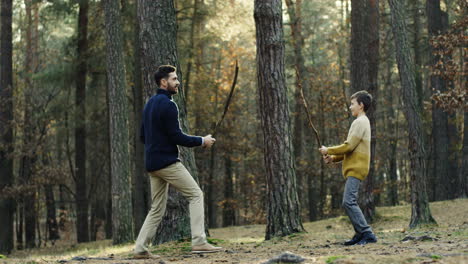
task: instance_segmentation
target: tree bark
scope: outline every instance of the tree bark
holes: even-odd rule
[[[450,177],[449,172],[449,147],[448,124],[448,114],[441,108],[433,104],[432,107],[432,148],[433,152],[432,156],[433,167],[432,176],[434,180],[433,183],[432,200],[443,200],[448,199],[450,191],[450,186],[449,181]],[[440,0],[426,0],[426,11],[428,18],[428,31],[430,37],[435,37],[444,32],[442,20],[443,18],[443,13],[440,8]],[[447,89],[447,84],[443,78],[434,74],[430,74],[430,89],[433,95],[438,91],[444,93]],[[436,65],[438,61],[442,59],[439,55],[435,54],[438,50],[431,47],[430,50],[431,66]]]
[[[170,64],[177,67],[177,74],[182,85],[183,83],[181,70],[178,59],[176,40],[177,27],[175,10],[173,0],[152,1],[148,0],[138,0],[138,14],[140,30],[140,34],[143,81],[146,97],[152,96],[157,88],[153,75],[159,65]],[[190,236],[190,230],[187,201],[181,195],[170,188],[166,213],[156,234],[155,242],[160,243],[181,239]],[[181,84],[178,95],[174,97],[179,109],[179,119],[182,131],[189,133],[184,91]],[[198,178],[193,149],[187,148],[180,148],[180,156],[185,166],[196,181]]]
[[[305,157],[303,157],[304,135],[304,125],[305,123],[303,111],[302,98],[300,94],[300,87],[302,87],[305,94],[307,94],[308,88],[308,76],[302,51],[304,40],[302,33],[301,10],[302,0],[297,0],[294,4],[292,0],[286,0],[287,9],[290,20],[291,33],[292,37],[292,43],[294,51],[294,63],[295,71],[297,71],[296,78],[296,83],[294,96],[295,100],[294,118],[293,143],[296,169],[296,174],[299,194],[306,192],[302,188],[305,174],[304,173],[306,169],[302,164]]]
[[[48,235],[49,233],[48,239],[52,241],[52,244],[55,244],[55,240],[59,239],[60,238],[59,234],[58,225],[56,218],[56,214],[55,199],[53,189],[53,185],[49,184],[48,184],[44,186],[45,190],[46,205],[47,211],[47,225]]]
[[[77,219],[76,217],[77,239],[78,242],[89,242],[89,236],[88,211],[89,204],[87,194],[86,163],[86,103],[86,87],[87,65],[87,56],[88,40],[87,42],[89,0],[79,0],[78,28],[77,62],[76,81],[75,105],[76,107],[75,120],[75,175],[76,179],[75,184]]]
[[[392,29],[394,37],[396,50],[396,57],[402,89],[401,95],[404,105],[404,112],[408,125],[408,140],[409,144],[408,148],[410,163],[411,192],[412,212],[410,225],[411,229],[422,224],[430,224],[435,223],[430,210],[426,189],[426,156],[423,139],[424,139],[420,107],[418,106],[416,86],[414,74],[414,65],[412,53],[409,44],[407,28],[405,21],[404,10],[401,1],[397,0],[388,0],[390,6],[391,12]]]
[[[322,157],[320,155],[320,185],[319,196],[318,209],[318,213],[321,218],[324,216],[324,209],[326,205],[327,193],[326,179],[325,170],[325,164]],[[319,111],[320,133],[320,134],[324,135],[325,133],[325,118],[323,108],[324,110],[325,104],[323,94],[320,90],[319,95],[319,105],[321,110]]]
[[[12,0],[2,0],[0,4],[1,5],[0,22],[1,26],[0,43],[1,48],[0,57],[0,101],[2,106],[0,109],[0,193],[4,193],[3,190],[13,185],[13,163],[12,159],[9,155],[13,152],[13,131],[11,122],[13,121],[13,105],[12,101],[13,87],[12,54],[13,50],[12,41]],[[13,240],[14,232],[14,221],[13,217],[15,209],[13,197],[0,196],[0,226],[2,227],[0,233],[0,253],[5,254],[10,254],[14,246]]]
[[[375,214],[375,204],[373,194],[376,177],[374,161],[375,160],[376,130],[375,114],[377,105],[378,93],[378,77],[379,55],[379,0],[351,0],[351,19],[351,94],[361,90],[366,90],[373,95],[372,105],[366,113],[370,121],[371,129],[371,161],[369,173],[366,179],[363,183],[362,192],[359,198],[363,213],[369,223],[371,222]]]
[[[25,78],[24,78],[26,87],[24,93],[24,109],[23,132],[22,155],[20,162],[20,176],[22,187],[30,187],[23,194],[22,200],[24,212],[24,222],[25,244],[26,248],[32,248],[36,247],[36,223],[37,219],[36,204],[36,187],[32,185],[33,170],[36,159],[35,149],[31,149],[31,146],[34,146],[34,132],[35,128],[32,121],[32,99],[31,92],[34,88],[32,76],[36,70],[37,64],[37,30],[38,21],[34,18],[38,11],[37,4],[29,0],[25,0],[26,17],[27,23],[26,33]]]
[[[192,22],[191,26],[190,35],[189,58],[187,60],[187,65],[185,81],[185,99],[188,104],[189,96],[190,80],[193,60],[195,52],[196,43],[196,39],[195,35],[200,33],[200,26],[202,22],[203,18],[201,14],[201,10],[203,7],[203,0],[194,0],[193,7]]]
[[[461,181],[460,192],[459,197],[465,197],[465,199],[468,195],[468,112],[465,111],[464,116],[464,129],[463,140],[462,161],[462,167],[460,171],[460,183]]]
[[[420,8],[419,4],[420,0],[411,0],[411,7],[413,11],[413,20],[414,18],[413,25],[413,44],[415,63],[415,75],[416,89],[418,97],[418,102],[421,103],[424,97],[423,87],[422,82],[422,74],[421,70],[422,62],[421,54],[420,39],[421,38],[420,33],[421,26],[420,19]]]
[[[107,182],[111,186],[112,179],[112,175],[111,148],[110,150],[111,142],[110,133],[111,133],[110,102],[108,79],[106,77],[106,102],[107,106],[106,110],[107,130],[109,137],[107,137],[107,144],[108,148],[107,155],[109,161],[107,164]],[[106,188],[106,192],[105,215],[105,235],[106,239],[112,239],[113,235],[113,225],[112,220],[113,222],[112,201],[112,187],[110,186],[110,188]]]
[[[234,188],[233,173],[233,168],[231,159],[229,155],[225,157],[225,169],[224,194],[223,217],[223,225],[224,227],[228,226],[232,226],[236,224],[235,213]]]
[[[217,146],[213,145],[210,149],[209,170],[206,189],[207,213],[208,225],[210,228],[214,228],[218,226],[217,219],[217,210],[218,208],[216,200],[215,186],[216,184],[215,178],[217,174],[216,169],[216,162]],[[217,99],[214,100],[217,101]]]
[[[138,22],[137,3],[135,3],[135,12],[134,16],[135,20],[134,43],[134,66],[133,71],[134,81],[134,116],[135,124],[133,132],[134,133],[135,155],[135,169],[133,183],[134,188],[133,193],[134,222],[135,230],[135,235],[137,235],[144,222],[146,215],[149,210],[151,196],[150,193],[149,183],[144,166],[144,146],[140,141],[139,134],[140,136],[140,128],[142,121],[142,115],[144,104],[142,81],[141,60],[141,47],[139,37],[139,24]]]
[[[274,237],[288,235],[292,233],[305,231],[302,225],[296,182],[293,147],[291,143],[291,128],[289,122],[289,112],[286,89],[284,62],[284,50],[282,8],[281,0],[255,0],[254,7],[254,16],[256,27],[257,53],[257,73],[259,96],[259,103],[262,128],[264,136],[264,159],[266,170],[267,193],[268,197],[267,208],[267,225],[265,238],[268,240]]]
[[[131,189],[127,187],[130,186],[130,176],[128,122],[128,105],[126,93],[125,70],[125,66],[123,58],[123,42],[119,3],[113,0],[105,0],[104,2],[106,41],[107,48],[106,53],[108,87],[109,91],[110,135],[112,203],[113,240],[113,244],[120,244],[133,241],[134,234]]]
[[[394,107],[394,102],[397,94],[396,87],[392,83],[392,70],[394,66],[394,60],[387,59],[385,88],[387,92],[387,117],[386,122],[388,126],[386,130],[388,135],[388,138],[390,147],[387,153],[388,157],[388,176],[387,195],[389,204],[392,206],[398,205],[399,202],[398,191],[397,158],[397,147],[399,134],[398,131],[398,120],[396,117],[398,114],[397,110]],[[385,56],[391,56],[390,51]]]

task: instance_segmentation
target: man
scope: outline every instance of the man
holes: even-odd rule
[[[190,136],[185,134],[181,131],[178,119],[178,108],[171,96],[178,93],[179,83],[175,67],[168,65],[164,65],[159,67],[154,76],[158,87],[157,94],[150,98],[144,108],[141,132],[141,139],[145,146],[145,167],[150,174],[152,201],[151,208],[141,229],[135,244],[134,257],[138,259],[159,258],[148,251],[148,245],[153,239],[166,209],[169,183],[189,200],[190,219],[192,239],[192,253],[207,253],[221,251],[222,247],[215,247],[207,243],[205,231],[204,218],[203,193],[193,178],[178,158],[178,146],[191,147],[201,146],[209,148],[214,144],[215,140],[210,134],[204,137]]]

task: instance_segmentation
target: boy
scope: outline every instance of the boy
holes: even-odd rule
[[[349,108],[352,114],[356,118],[353,122],[349,131],[347,139],[342,145],[331,147],[322,146],[319,150],[323,156],[326,163],[343,161],[342,168],[343,175],[346,179],[342,205],[351,221],[355,231],[355,234],[352,239],[345,242],[344,245],[364,245],[368,243],[374,243],[378,240],[367,223],[362,212],[357,203],[358,193],[360,184],[368,175],[370,164],[370,157],[371,133],[370,122],[366,115],[366,111],[371,107],[372,97],[367,91],[359,91],[351,96],[351,104]]]

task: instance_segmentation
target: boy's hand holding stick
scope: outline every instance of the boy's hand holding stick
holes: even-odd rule
[[[332,156],[328,155],[328,148],[324,146],[321,146],[321,148],[319,148],[319,152],[323,155],[323,158],[326,164],[329,164],[333,162],[333,160]]]

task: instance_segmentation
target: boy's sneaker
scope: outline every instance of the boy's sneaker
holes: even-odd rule
[[[356,233],[351,240],[345,241],[343,244],[343,245],[348,246],[354,245],[359,242],[362,238],[362,234],[358,234]]]
[[[377,242],[377,238],[376,237],[373,233],[369,232],[367,232],[362,235],[362,239],[358,242],[357,241],[356,245],[365,245],[369,243],[375,243]]]
[[[154,255],[147,251],[143,252],[136,253],[134,254],[133,259],[158,259],[161,257],[158,255]]]
[[[208,243],[203,244],[198,246],[192,246],[192,253],[212,253],[221,251],[224,248],[220,247],[216,247]]]

